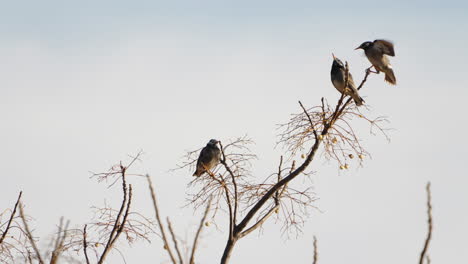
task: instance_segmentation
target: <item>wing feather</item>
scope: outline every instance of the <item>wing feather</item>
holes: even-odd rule
[[[395,56],[394,47],[393,43],[387,40],[379,39],[373,42],[375,47],[376,47],[384,54],[391,56]]]

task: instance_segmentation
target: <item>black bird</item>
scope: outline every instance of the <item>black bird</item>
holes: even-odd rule
[[[219,163],[221,156],[221,152],[217,145],[219,141],[215,139],[211,139],[208,143],[201,151],[198,159],[197,162],[196,170],[193,175],[198,177],[205,173],[205,172],[210,171]]]
[[[333,58],[333,62],[331,70],[331,80],[335,88],[341,93],[345,92],[345,95],[351,96],[355,102],[356,106],[360,106],[363,104],[364,100],[359,96],[358,91],[352,77],[351,73],[348,72],[348,84],[346,88],[344,87],[346,78],[345,73],[346,72],[344,64],[339,59],[335,57],[333,53],[332,54]]]
[[[396,83],[396,78],[389,60],[388,56],[395,56],[394,47],[393,43],[387,40],[380,39],[372,41],[367,41],[363,43],[358,47],[354,50],[363,49],[366,56],[378,73],[381,71],[385,73],[385,81],[389,82],[390,84],[395,85]]]

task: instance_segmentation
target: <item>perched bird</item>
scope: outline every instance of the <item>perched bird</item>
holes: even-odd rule
[[[356,106],[360,106],[363,104],[364,100],[359,96],[358,91],[352,77],[351,73],[348,72],[348,84],[345,90],[346,72],[345,67],[343,63],[339,59],[335,57],[333,53],[332,54],[333,58],[333,62],[331,70],[331,80],[335,88],[341,93],[345,92],[345,95],[351,96],[355,102]]]
[[[374,40],[373,42],[369,41],[364,42],[358,47],[354,50],[363,49],[366,56],[378,73],[381,71],[385,73],[385,81],[389,82],[390,84],[395,85],[396,83],[396,79],[391,65],[389,59],[387,55],[391,56],[395,56],[394,48],[393,44],[389,41],[385,40]]]
[[[199,157],[197,161],[196,170],[193,175],[198,177],[202,175],[204,173],[211,170],[212,169],[219,163],[221,156],[221,152],[217,145],[220,141],[213,139],[211,139],[208,143],[201,151]]]

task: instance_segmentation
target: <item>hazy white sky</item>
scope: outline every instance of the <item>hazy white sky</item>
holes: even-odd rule
[[[104,200],[117,206],[121,200],[118,191],[89,179],[90,171],[102,171],[142,149],[146,153],[136,171],[151,174],[156,184],[163,213],[172,217],[180,236],[192,238],[198,218],[191,208],[183,208],[192,171],[167,172],[180,162],[184,151],[199,148],[212,138],[224,140],[247,134],[257,143],[253,148],[260,159],[254,163],[254,175],[259,181],[276,170],[281,148],[275,148],[277,136],[276,124],[287,121],[289,114],[299,112],[298,99],[308,106],[319,104],[322,95],[331,101],[340,97],[329,80],[332,53],[349,62],[355,80],[360,80],[369,64],[362,52],[352,50],[364,41],[383,37],[394,41],[397,55],[392,59],[399,86],[391,87],[383,82],[383,75],[373,75],[361,93],[375,115],[387,115],[392,123],[391,144],[381,137],[363,135],[364,143],[373,156],[363,168],[340,172],[335,164],[319,160],[313,163],[315,192],[320,199],[316,204],[322,212],[313,211],[299,238],[287,239],[281,235],[280,226],[271,221],[265,226],[263,235],[254,234],[240,241],[233,254],[232,263],[310,263],[312,259],[312,236],[319,238],[320,263],[415,263],[426,235],[425,183],[432,181],[435,228],[430,253],[433,263],[456,263],[468,258],[466,239],[468,235],[468,182],[465,165],[467,154],[465,102],[468,92],[465,63],[468,59],[467,47],[468,5],[465,1],[393,1],[387,9],[384,2],[366,1],[315,3],[308,1],[207,1],[83,1],[66,3],[62,1],[12,1],[3,3],[0,12],[0,120],[0,169],[3,181],[0,196],[0,211],[13,205],[19,190],[23,190],[27,213],[35,217],[36,234],[43,237],[53,232],[61,215],[79,227],[92,216],[89,206],[103,204]],[[139,243],[130,248],[122,247],[129,263],[163,263],[167,258],[158,239],[153,237],[153,244]],[[210,227],[205,232],[198,255],[200,263],[215,263],[219,261],[227,234]],[[134,178],[135,208],[149,216],[153,214],[145,182]],[[108,263],[124,263],[116,253]]]

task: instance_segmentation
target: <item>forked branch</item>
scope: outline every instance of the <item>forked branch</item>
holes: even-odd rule
[[[122,181],[123,198],[121,206],[114,223],[107,242],[105,247],[98,261],[98,264],[102,264],[105,260],[109,252],[110,252],[118,238],[122,232],[126,223],[129,212],[131,202],[132,198],[132,185],[127,185],[125,175],[127,167],[120,165],[120,170]]]
[[[169,245],[167,237],[163,223],[160,216],[159,209],[157,202],[156,196],[153,185],[151,179],[149,175],[146,175],[146,176],[148,183],[152,200],[156,218],[164,245],[164,247],[168,253],[171,260],[173,264],[177,263],[173,253]]]

